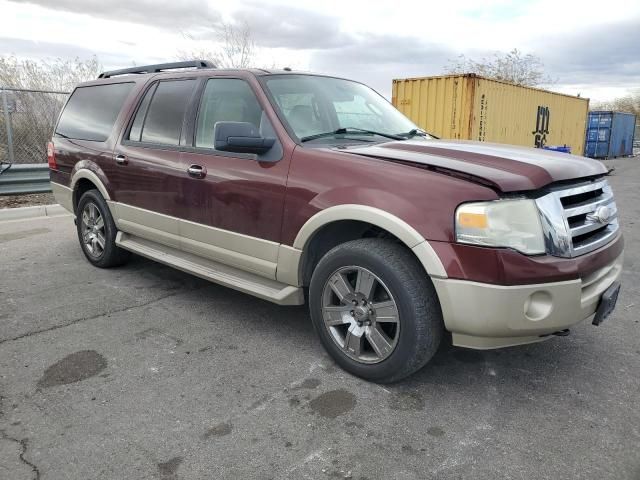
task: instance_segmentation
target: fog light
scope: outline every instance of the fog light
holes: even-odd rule
[[[525,302],[524,307],[524,313],[528,320],[535,321],[539,321],[543,320],[549,316],[553,308],[552,297],[550,293],[546,291],[536,291],[529,296]]]

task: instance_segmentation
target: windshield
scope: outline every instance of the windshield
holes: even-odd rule
[[[377,135],[376,141],[412,137],[418,135],[425,135],[417,126],[398,111],[385,99],[367,86],[356,82],[336,78],[308,75],[294,75],[289,74],[268,76],[265,80],[266,88],[274,99],[284,121],[299,140],[304,141],[327,140],[335,142],[336,138],[366,141],[375,141],[370,138]]]

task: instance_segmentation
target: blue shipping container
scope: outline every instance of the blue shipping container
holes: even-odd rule
[[[634,114],[620,112],[606,111],[591,111],[589,116],[586,133],[585,156],[593,158],[614,158],[622,156],[629,156],[633,154],[633,147],[636,119]]]

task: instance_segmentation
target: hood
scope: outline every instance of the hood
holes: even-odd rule
[[[409,140],[391,142],[370,146],[356,146],[341,151],[347,153],[360,155],[429,167],[440,171],[454,173],[491,186],[503,192],[535,190],[555,182],[604,175],[607,171],[603,164],[593,159],[540,149],[482,142],[439,140]]]

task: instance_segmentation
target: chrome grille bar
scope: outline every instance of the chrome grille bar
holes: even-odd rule
[[[612,193],[610,196],[604,194],[598,201],[594,202],[590,202],[583,205],[578,206],[565,209],[565,213],[564,213],[567,218],[586,213],[591,213],[595,211],[599,206],[603,206],[611,204],[614,201]]]
[[[615,238],[619,230],[618,213],[612,190],[606,179],[596,181],[572,187],[553,190],[548,194],[536,200],[541,217],[547,250],[552,255],[563,257],[573,257],[585,254],[603,246]]]

